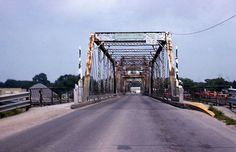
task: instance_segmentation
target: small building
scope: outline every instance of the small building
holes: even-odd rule
[[[33,104],[40,104],[40,99],[40,97],[42,101],[41,102],[45,103],[46,104],[52,103],[53,102],[53,98],[58,95],[51,90],[51,89],[44,85],[40,83],[39,83],[37,84],[36,84],[31,87],[30,88],[29,90],[31,94],[31,100]]]

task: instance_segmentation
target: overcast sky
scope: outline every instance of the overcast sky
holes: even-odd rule
[[[78,65],[77,52],[79,46],[82,46],[83,64],[86,59],[87,46],[90,32],[103,31],[168,31],[178,33],[183,33],[195,31],[203,29],[219,22],[231,16],[236,14],[236,0],[171,0],[167,1],[161,0],[0,0],[0,81],[4,82],[7,78],[22,80],[31,80],[34,75],[42,72],[46,73],[50,81],[53,81],[63,74],[76,74]],[[178,45],[179,49],[179,62],[180,76],[190,78],[196,81],[202,81],[206,78],[223,77],[227,80],[236,80],[236,17],[228,22],[209,31],[195,35],[187,36],[181,36],[173,35],[174,45]]]

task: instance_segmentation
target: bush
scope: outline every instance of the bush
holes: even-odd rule
[[[0,114],[0,118],[2,118],[15,115],[20,113],[24,112],[24,109],[16,109],[8,111],[1,113]]]
[[[236,120],[224,115],[224,113],[218,110],[211,105],[209,108],[209,110],[215,113],[215,118],[216,118],[221,121],[222,121],[227,125],[236,125]]]

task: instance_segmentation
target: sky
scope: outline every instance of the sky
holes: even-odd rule
[[[109,31],[167,31],[175,33],[185,33],[197,31],[213,25],[236,14],[236,0],[230,0],[160,0],[0,0],[0,81],[4,82],[8,79],[27,80],[32,80],[32,77],[42,72],[46,73],[50,81],[55,81],[60,75],[69,74],[77,74],[78,68],[78,48],[82,47],[82,59],[83,67],[85,66],[86,56],[90,32]],[[187,77],[197,81],[203,81],[207,78],[211,78],[222,77],[229,81],[236,80],[236,21],[236,17],[226,23],[208,31],[198,34],[185,36],[177,35],[172,36],[174,46],[178,45],[179,55],[179,69],[180,77]]]

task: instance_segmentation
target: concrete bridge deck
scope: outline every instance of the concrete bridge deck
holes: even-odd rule
[[[104,102],[81,109],[77,109],[73,112],[43,124],[1,140],[0,141],[0,152],[49,152],[90,152],[105,151],[109,152],[122,151],[143,152],[147,151],[162,152],[182,151],[201,152],[209,151],[220,152],[232,152],[236,151],[236,129],[227,126],[213,118],[203,113],[190,110],[181,109],[165,104],[146,96],[134,95],[128,95],[114,99],[110,101]]]

